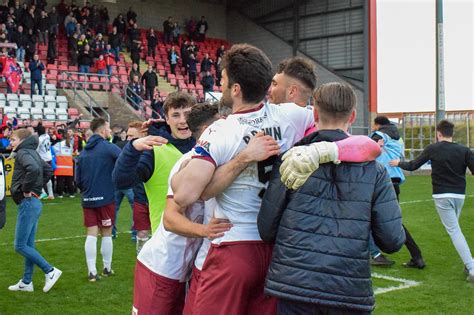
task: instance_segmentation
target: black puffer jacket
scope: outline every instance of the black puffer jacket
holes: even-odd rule
[[[40,196],[43,185],[47,183],[52,176],[53,172],[50,166],[42,160],[36,150],[38,146],[38,138],[32,135],[27,138],[19,145],[15,151],[14,174],[13,172],[11,191],[12,197],[16,204],[19,204],[23,198],[23,192],[32,192]]]
[[[286,191],[280,179],[279,168],[282,160],[278,159],[274,166],[269,187],[264,196],[258,219],[258,227],[262,239],[267,242],[276,242],[266,281],[265,293],[279,298],[340,308],[364,311],[371,311],[374,306],[374,299],[371,283],[368,246],[369,233],[371,229],[376,243],[384,252],[391,253],[399,250],[405,241],[405,237],[402,227],[401,213],[391,181],[384,167],[377,162],[360,163],[324,164],[310,176],[304,185],[296,191]],[[295,145],[303,145],[321,141],[335,141],[344,139],[348,136],[340,130],[315,132]]]

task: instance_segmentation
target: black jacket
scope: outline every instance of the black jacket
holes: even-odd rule
[[[264,196],[258,219],[258,227],[262,239],[267,242],[275,242],[272,260],[268,271],[265,289],[266,293],[279,298],[331,307],[364,311],[371,311],[374,306],[369,260],[368,241],[371,230],[375,241],[382,251],[391,253],[399,250],[405,241],[405,236],[402,226],[401,213],[392,184],[385,168],[377,162],[359,163],[324,164],[310,176],[304,185],[296,191],[287,191],[281,183],[279,169],[281,162],[280,157],[274,165],[269,187]],[[304,145],[320,141],[335,141],[344,139],[348,136],[340,130],[323,130],[312,134],[302,139],[297,145]]]
[[[83,53],[79,55],[78,64],[81,65],[92,66],[93,62],[93,58],[90,53]]]
[[[24,199],[23,192],[32,192],[38,195],[41,194],[43,185],[47,183],[53,174],[51,167],[45,162],[40,157],[36,150],[38,146],[38,138],[35,136],[30,136],[21,143],[15,151],[16,151],[13,178],[12,176],[11,193],[12,197],[15,203],[18,204]]]
[[[142,75],[141,80],[142,84],[146,87],[154,88],[154,87],[158,86],[158,78],[156,72],[152,71],[153,72],[149,72],[147,69]]]

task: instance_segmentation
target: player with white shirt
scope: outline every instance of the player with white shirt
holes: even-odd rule
[[[312,112],[292,104],[275,105],[262,103],[272,79],[271,63],[262,51],[250,45],[234,45],[225,55],[222,64],[223,104],[232,107],[233,113],[224,120],[219,120],[204,131],[194,150],[195,156],[172,180],[175,202],[181,207],[186,207],[202,197],[207,186],[212,183],[217,168],[222,167],[239,154],[259,131],[263,131],[277,142],[282,151],[286,151],[304,136],[306,130],[314,126],[314,118]],[[229,182],[225,185],[221,184],[221,193],[216,196],[217,207],[213,215],[219,219],[228,219],[233,227],[222,236],[214,239],[205,259],[197,286],[192,309],[192,314],[273,314],[276,310],[275,300],[265,296],[263,290],[265,277],[272,252],[272,245],[263,243],[259,235],[256,223],[262,196],[267,184],[273,164],[273,157],[261,162],[249,164],[245,169],[228,176]],[[324,152],[322,162],[337,161],[337,149],[326,147],[332,152]],[[315,157],[315,162],[319,162],[319,157]]]

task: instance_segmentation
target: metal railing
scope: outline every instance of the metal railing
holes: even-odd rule
[[[76,90],[79,89],[84,92],[90,97],[92,102],[95,102],[109,118],[110,116],[102,106],[93,100],[87,91],[90,90],[90,85],[98,86],[100,89],[108,93],[113,93],[116,91],[120,91],[120,96],[125,104],[134,110],[138,110],[140,117],[145,120],[154,117],[161,117],[159,113],[145,103],[141,96],[135,93],[126,83],[122,82],[118,75],[114,75],[91,73],[85,73],[64,71],[59,74],[62,76],[66,76],[66,79],[62,79],[61,82],[67,84],[70,88],[74,90],[76,95]],[[91,77],[98,78],[98,81],[92,81]],[[136,102],[137,99],[141,101]],[[76,75],[77,79],[74,78]],[[112,80],[114,78],[117,80]]]
[[[61,74],[62,76],[66,75],[66,79],[62,78],[61,81],[62,84],[66,84],[67,88],[72,90],[74,94],[74,100],[79,99],[90,112],[94,118],[101,117],[105,116],[106,120],[110,123],[110,115],[107,111],[102,105],[95,101],[93,97],[89,93],[87,89],[87,84],[92,84],[96,83],[85,80],[75,80],[72,76],[80,73],[72,72],[62,72]],[[83,92],[86,97],[85,99],[79,92]],[[100,109],[101,113],[99,113],[96,109]],[[86,74],[79,74],[83,76]],[[103,115],[100,114],[103,113]]]

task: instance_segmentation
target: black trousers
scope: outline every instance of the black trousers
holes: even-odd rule
[[[414,259],[421,259],[422,255],[421,251],[413,238],[405,226],[403,225],[404,230],[406,238],[405,245],[407,248],[413,260]],[[393,182],[393,187],[394,187],[396,194],[398,202],[399,200],[400,189],[399,184]]]
[[[0,228],[1,230],[4,226],[6,222],[6,198],[2,198],[4,199],[0,200]]]
[[[146,87],[145,95],[145,99],[149,100],[153,100],[154,98],[154,89],[156,88],[152,87]]]
[[[75,188],[73,181],[74,177],[72,176],[56,176],[56,187],[58,195],[62,196],[64,192],[66,192],[72,195],[76,193]]]
[[[191,72],[190,70],[189,75],[189,83],[194,83],[192,84],[196,85],[196,72]]]

